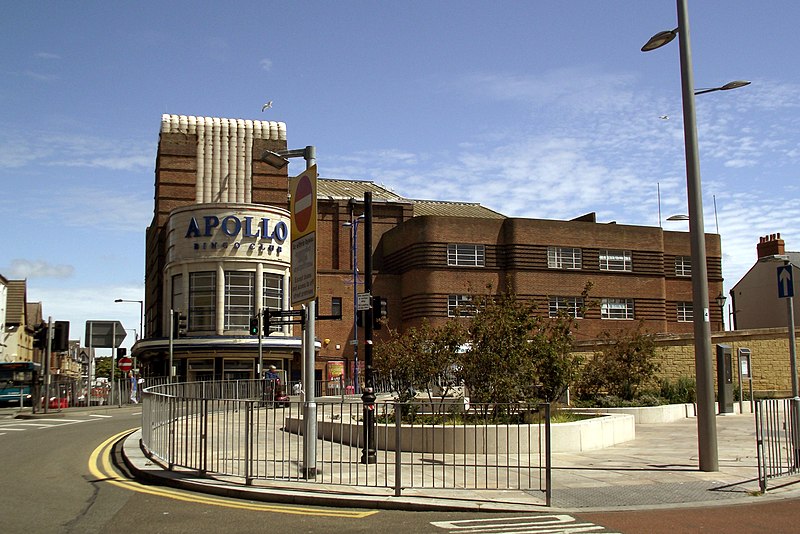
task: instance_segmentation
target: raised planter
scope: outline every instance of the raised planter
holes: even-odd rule
[[[400,450],[406,452],[482,454],[493,453],[524,454],[538,452],[540,442],[540,430],[544,433],[544,427],[536,424],[525,425],[437,426],[419,426],[401,425],[400,430]],[[627,414],[610,414],[574,422],[551,424],[551,452],[578,452],[600,449],[635,439],[635,427],[634,416]],[[351,446],[362,446],[363,427],[356,422],[321,420],[317,422],[318,438]],[[378,424],[376,428],[376,447],[381,450],[395,450],[396,426]],[[284,429],[291,433],[303,434],[303,418],[286,418]]]

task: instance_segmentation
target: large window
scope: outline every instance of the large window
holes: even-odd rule
[[[580,248],[558,247],[548,247],[547,251],[548,257],[548,268],[555,269],[569,269],[576,270],[582,268],[582,252]]]
[[[448,317],[467,317],[475,315],[475,306],[470,295],[448,295]]]
[[[557,317],[563,314],[576,318],[583,318],[584,302],[582,297],[551,296],[549,299],[549,317]]]
[[[447,261],[449,266],[458,266],[481,267],[485,266],[485,246],[477,244],[448,244],[447,253]]]
[[[628,250],[600,250],[599,257],[599,269],[607,271],[621,271],[632,272],[632,253]]]
[[[225,271],[225,284],[224,305],[225,309],[224,320],[224,330],[248,330],[250,318],[255,314],[254,297],[254,273],[243,271]]]
[[[677,322],[693,322],[693,306],[692,302],[677,302]]]
[[[262,307],[266,310],[283,310],[283,275],[271,273],[264,273],[263,278],[263,284]],[[271,325],[268,332],[276,332],[281,331],[281,327],[277,325]]]
[[[634,320],[634,299],[621,299],[605,298],[601,300],[601,319],[620,320]]]
[[[190,331],[207,331],[215,329],[215,301],[216,273],[212,271],[190,273],[189,296],[189,306],[188,327]]]
[[[691,277],[691,256],[677,256],[675,259],[675,275],[682,277]]]

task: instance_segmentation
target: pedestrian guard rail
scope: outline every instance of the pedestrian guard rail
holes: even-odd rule
[[[397,402],[389,395],[372,405],[365,405],[356,397],[317,398],[317,442],[314,474],[304,471],[303,402],[291,400],[280,402],[271,398],[269,380],[224,381],[165,384],[146,388],[143,393],[142,447],[146,454],[169,469],[184,468],[206,477],[231,477],[249,485],[258,480],[296,481],[393,489],[398,497],[404,488],[506,490],[538,491],[547,505],[551,503],[550,404],[521,403],[469,405],[468,409],[452,410],[444,404],[432,413],[418,413],[419,406]],[[365,439],[364,410],[374,410],[372,439]],[[366,451],[365,442],[376,450]]]
[[[800,413],[800,398],[788,399],[760,399],[755,401],[755,414],[759,485],[762,492],[766,492],[770,480],[800,473],[800,425],[798,420]]]

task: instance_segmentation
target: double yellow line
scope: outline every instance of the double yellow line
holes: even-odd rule
[[[143,485],[135,481],[120,477],[111,465],[111,454],[113,446],[118,440],[136,430],[131,428],[108,438],[95,449],[89,457],[88,466],[90,473],[98,479],[112,485],[132,491],[188,502],[245,510],[300,515],[333,517],[361,519],[377,513],[377,511],[336,510],[266,504],[239,501],[174,489]]]

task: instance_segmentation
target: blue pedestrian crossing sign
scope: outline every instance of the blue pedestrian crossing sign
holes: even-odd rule
[[[777,269],[778,295],[779,298],[790,298],[794,296],[793,272],[792,265],[788,263],[788,265],[779,266]]]

